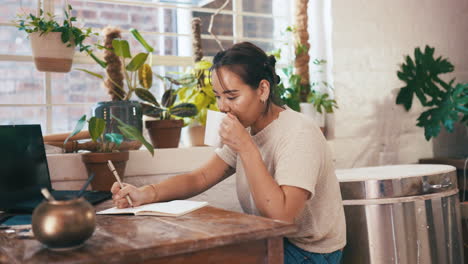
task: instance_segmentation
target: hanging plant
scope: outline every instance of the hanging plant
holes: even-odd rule
[[[89,28],[83,29],[73,25],[73,22],[76,22],[76,17],[71,17],[72,6],[68,4],[64,12],[65,17],[62,23],[58,22],[56,16],[50,13],[44,14],[44,10],[40,8],[41,2],[39,1],[38,11],[36,15],[32,14],[19,14],[14,22],[17,28],[21,31],[25,31],[30,38],[33,56],[36,67],[39,71],[52,72],[69,72],[72,64],[75,47],[78,47],[80,52],[91,53],[91,45],[87,45],[83,42],[92,35],[97,35]]]

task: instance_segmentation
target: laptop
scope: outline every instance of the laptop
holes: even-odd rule
[[[32,125],[0,125],[0,139],[2,142],[0,145],[0,211],[4,211],[8,213],[31,213],[34,209],[44,198],[39,190],[46,187],[57,200],[63,200],[70,199],[77,196],[79,190],[53,190],[51,182],[42,134],[40,125],[36,124]],[[101,191],[85,191],[83,197],[93,205],[110,198],[112,193]]]

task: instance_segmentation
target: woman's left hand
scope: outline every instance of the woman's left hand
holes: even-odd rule
[[[219,133],[222,143],[228,145],[234,152],[241,153],[249,150],[254,144],[251,137],[248,132],[236,117],[229,112],[223,120],[220,129]]]

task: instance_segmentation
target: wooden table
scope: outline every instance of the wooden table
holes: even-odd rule
[[[292,224],[260,217],[233,212],[208,206],[179,217],[134,216],[124,215],[97,215],[97,225],[93,236],[79,249],[61,252],[55,252],[46,248],[35,239],[18,239],[9,234],[0,231],[0,263],[133,263],[275,263],[283,263],[283,236],[295,232],[297,228]],[[110,207],[110,200],[98,206],[97,210]]]

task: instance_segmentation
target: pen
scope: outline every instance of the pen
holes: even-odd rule
[[[115,177],[121,188],[124,188],[123,183],[122,183],[118,174],[112,162],[113,161],[108,160],[108,166],[111,171]],[[129,204],[133,207],[133,203],[129,195],[126,195],[126,198]]]

